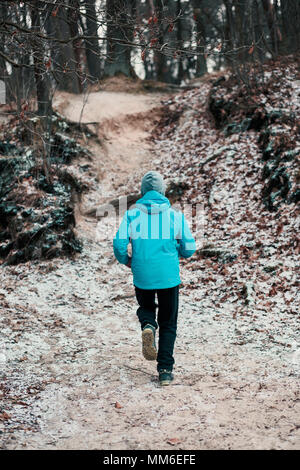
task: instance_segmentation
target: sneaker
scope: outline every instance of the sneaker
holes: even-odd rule
[[[170,384],[174,377],[173,376],[172,371],[169,371],[164,369],[159,371],[159,381],[161,386],[166,386]]]
[[[156,360],[157,358],[157,351],[155,341],[155,327],[149,324],[146,324],[142,331],[142,351],[143,355],[146,360]]]

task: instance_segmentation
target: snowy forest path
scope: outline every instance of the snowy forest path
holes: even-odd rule
[[[162,107],[161,100],[166,98],[166,93],[129,93],[118,91],[101,91],[90,93],[86,95],[75,95],[64,92],[60,92],[56,95],[55,102],[57,109],[72,122],[88,124],[93,132],[97,134],[100,142],[95,142],[92,138],[87,143],[93,156],[93,160],[87,162],[92,168],[97,182],[93,188],[83,195],[80,202],[77,206],[76,214],[77,228],[79,236],[89,234],[96,221],[84,217],[88,209],[121,195],[127,194],[126,185],[131,176],[137,172],[141,174],[151,168],[151,163],[153,159],[152,146],[150,139],[152,129],[160,115]],[[135,192],[140,190],[136,187]]]
[[[136,313],[136,301],[130,271],[116,262],[112,250],[112,236],[117,226],[112,217],[98,221],[81,215],[78,220],[79,232],[83,239],[83,252],[72,260],[60,259],[39,263],[30,262],[8,268],[2,281],[0,294],[4,292],[11,309],[10,329],[3,330],[3,337],[7,339],[4,354],[7,359],[5,367],[6,383],[0,394],[5,393],[10,405],[5,411],[10,417],[0,417],[0,431],[4,431],[5,419],[9,424],[7,431],[0,435],[2,448],[11,449],[226,449],[296,449],[299,424],[296,420],[295,405],[299,398],[299,389],[295,380],[282,365],[282,359],[258,349],[256,343],[247,340],[243,317],[237,320],[227,317],[225,322],[214,321],[216,313],[213,302],[206,308],[201,308],[196,289],[180,295],[180,309],[176,347],[175,381],[169,387],[159,388],[154,362],[146,362],[141,355],[141,335]],[[160,97],[119,94],[119,102],[113,94],[91,95],[82,115],[82,122],[96,122],[104,145],[98,147],[97,165],[103,167],[99,176],[99,186],[89,196],[89,203],[94,204],[123,190],[131,173],[146,170],[151,154],[151,146],[147,139],[156,114],[152,111],[160,105]],[[64,104],[64,112],[69,119],[78,121],[81,111],[82,95]],[[102,108],[104,96],[107,100],[104,113]],[[239,328],[239,343],[234,328]]]

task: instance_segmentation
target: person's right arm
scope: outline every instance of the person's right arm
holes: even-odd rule
[[[113,248],[115,256],[119,263],[124,264],[129,267],[131,263],[131,259],[128,255],[127,247],[130,241],[129,230],[129,222],[127,212],[126,212],[123,218],[119,228],[113,240]]]

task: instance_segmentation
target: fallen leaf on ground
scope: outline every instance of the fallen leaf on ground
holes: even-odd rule
[[[181,443],[181,440],[175,437],[176,438],[171,438],[167,440],[167,443],[173,446],[175,446],[177,444]]]

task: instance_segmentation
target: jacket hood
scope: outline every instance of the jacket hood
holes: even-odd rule
[[[156,171],[149,171],[143,176],[141,186],[141,193],[143,197],[147,192],[152,191],[156,191],[163,195],[165,195],[166,187],[166,185],[161,175],[161,174]]]
[[[154,190],[150,190],[143,197],[136,202],[136,207],[144,212],[153,214],[163,212],[167,210],[171,205],[167,197],[158,192]]]

